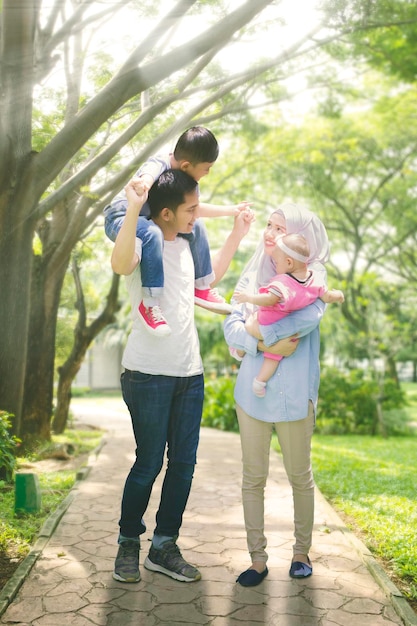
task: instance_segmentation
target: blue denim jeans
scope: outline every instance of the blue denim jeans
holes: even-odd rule
[[[163,234],[159,227],[150,219],[140,216],[137,223],[136,236],[142,240],[142,256],[140,266],[143,292],[145,296],[157,297],[161,295],[161,291],[164,285],[163,260]],[[206,277],[208,281],[203,281],[207,287],[213,279],[210,251],[207,233],[203,220],[197,219],[194,225],[193,232],[189,234],[178,234],[188,240],[194,264],[196,281]],[[105,218],[105,233],[114,242],[125,218],[127,204],[125,199],[120,199],[107,206],[104,212]]]
[[[143,518],[148,505],[154,481],[161,471],[166,447],[168,460],[156,520],[155,534],[173,537],[178,535],[191,486],[196,461],[204,394],[204,380],[203,375],[188,377],[174,377],[145,374],[137,371],[126,370],[121,377],[123,398],[130,412],[136,444],[136,459],[130,471],[125,484],[121,507],[120,534],[125,537],[136,538],[147,530]]]

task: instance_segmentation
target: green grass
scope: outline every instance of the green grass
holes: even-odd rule
[[[315,481],[320,490],[345,520],[348,527],[359,534],[370,550],[383,564],[385,568],[397,583],[404,595],[413,601],[417,601],[417,485],[416,477],[417,457],[417,436],[388,438],[365,436],[332,436],[314,434],[312,448],[312,461]],[[274,438],[272,446],[279,451],[278,443]]]
[[[38,475],[41,492],[41,510],[36,513],[16,515],[14,509],[14,485],[10,485],[0,482],[0,552],[13,558],[20,559],[28,553],[47,517],[56,509],[69,493],[75,482],[77,469],[48,472],[39,472]],[[52,438],[54,444],[69,443],[74,447],[74,457],[93,451],[99,445],[103,432],[96,430],[88,431],[68,430],[63,434]],[[37,458],[36,454],[32,453],[29,458],[17,458],[17,469],[28,462],[34,462]]]
[[[380,561],[404,594],[413,603],[417,603],[417,435],[386,438],[354,435],[333,436],[314,434],[312,445],[312,459],[315,481],[320,490],[342,516],[350,529],[358,534],[373,554]],[[417,424],[417,385],[413,383],[404,384],[409,403],[406,410],[411,420]],[[279,450],[276,438],[273,446]]]

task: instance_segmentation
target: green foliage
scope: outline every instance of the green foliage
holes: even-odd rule
[[[237,432],[238,429],[233,392],[235,381],[233,377],[214,377],[206,381],[205,386],[205,395],[202,420],[202,426],[216,428],[221,430]]]
[[[378,24],[379,28],[353,28],[350,34],[344,37],[342,43],[337,42],[329,47],[329,52],[339,59],[344,58],[348,55],[356,61],[365,60],[368,64],[381,72],[407,82],[415,82],[417,71],[417,5],[414,1],[394,0],[380,0],[374,3],[367,0],[356,0],[352,3],[344,0],[336,3],[332,1],[324,4],[331,6],[338,5],[339,10],[337,23],[350,21],[354,25],[366,26],[366,23]],[[355,7],[355,12],[349,12],[349,7]]]
[[[347,515],[351,528],[360,530],[370,550],[377,556],[383,559],[384,566],[401,579],[401,589],[408,598],[417,599],[417,540],[415,530],[417,522],[417,502],[415,496],[415,469],[417,461],[417,440],[415,436],[385,439],[380,437],[354,436],[335,437],[315,435],[313,438],[312,459],[315,481],[322,492],[338,510]]]
[[[407,413],[403,409],[406,403],[405,394],[392,379],[384,379],[382,390],[379,382],[363,369],[355,369],[345,372],[331,367],[323,368],[321,377],[317,423],[317,432],[332,434],[346,434],[350,433],[374,435],[379,431],[380,426],[378,421],[377,402],[381,402],[383,414],[383,423],[385,434],[392,435],[409,433]]]
[[[28,552],[31,545],[36,539],[43,524],[49,515],[53,513],[68,494],[75,482],[76,469],[51,472],[37,472],[42,496],[42,502],[41,511],[34,513],[16,515],[14,510],[15,498],[13,486],[0,482],[0,551],[6,554],[11,558],[22,559]],[[63,435],[53,437],[53,443],[71,442],[75,450],[74,456],[91,452],[97,448],[102,438],[102,432],[98,430],[86,431],[68,429]],[[17,466],[28,460],[18,457]],[[31,461],[35,462],[38,457],[35,453],[31,456]],[[2,451],[0,447],[0,459],[2,459]],[[0,412],[0,427],[2,416]]]
[[[20,441],[19,439],[12,435],[10,431],[11,427],[11,415],[4,411],[0,411],[0,481],[12,482],[13,474],[16,464],[15,453]]]

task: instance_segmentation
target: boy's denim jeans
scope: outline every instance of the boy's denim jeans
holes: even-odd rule
[[[202,374],[190,377],[174,377],[145,374],[137,371],[126,370],[121,376],[122,394],[130,412],[136,443],[136,459],[126,480],[122,502],[121,517],[119,522],[120,532],[124,537],[135,538],[147,530],[143,520],[154,482],[161,470],[167,445],[168,464],[163,483],[159,508],[157,512],[155,534],[171,537],[178,535],[191,486],[196,460],[204,393],[204,379]]]
[[[136,235],[142,242],[142,256],[140,266],[143,292],[145,296],[159,296],[164,285],[163,260],[163,234],[159,227],[150,219],[140,216],[137,223]],[[203,220],[197,219],[194,225],[193,232],[189,234],[178,234],[188,240],[195,267],[195,278],[198,287],[207,289],[214,276],[212,270],[209,244],[206,230]],[[107,206],[104,212],[105,218],[105,233],[114,242],[125,218],[127,204],[125,199],[119,199],[111,205]]]

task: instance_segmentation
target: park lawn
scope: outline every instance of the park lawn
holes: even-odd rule
[[[14,485],[0,481],[0,591],[10,578],[20,563],[28,553],[36,540],[44,522],[53,514],[70,492],[75,483],[77,471],[88,461],[88,455],[98,449],[104,432],[97,430],[83,430],[67,429],[63,435],[53,435],[52,444],[71,444],[74,449],[73,459],[67,463],[71,468],[67,470],[60,469],[54,470],[37,468],[38,454],[34,451],[30,458],[17,458],[17,469],[26,470],[32,466],[38,475],[41,494],[41,508],[40,512],[16,515],[14,508],[15,500]],[[60,466],[58,460],[55,465]]]
[[[345,520],[349,528],[356,530],[372,553],[383,562],[385,568],[399,586],[404,595],[413,601],[417,601],[417,483],[416,478],[417,456],[417,436],[382,438],[378,437],[349,435],[333,436],[314,434],[312,448],[312,459],[315,481],[320,490]]]

